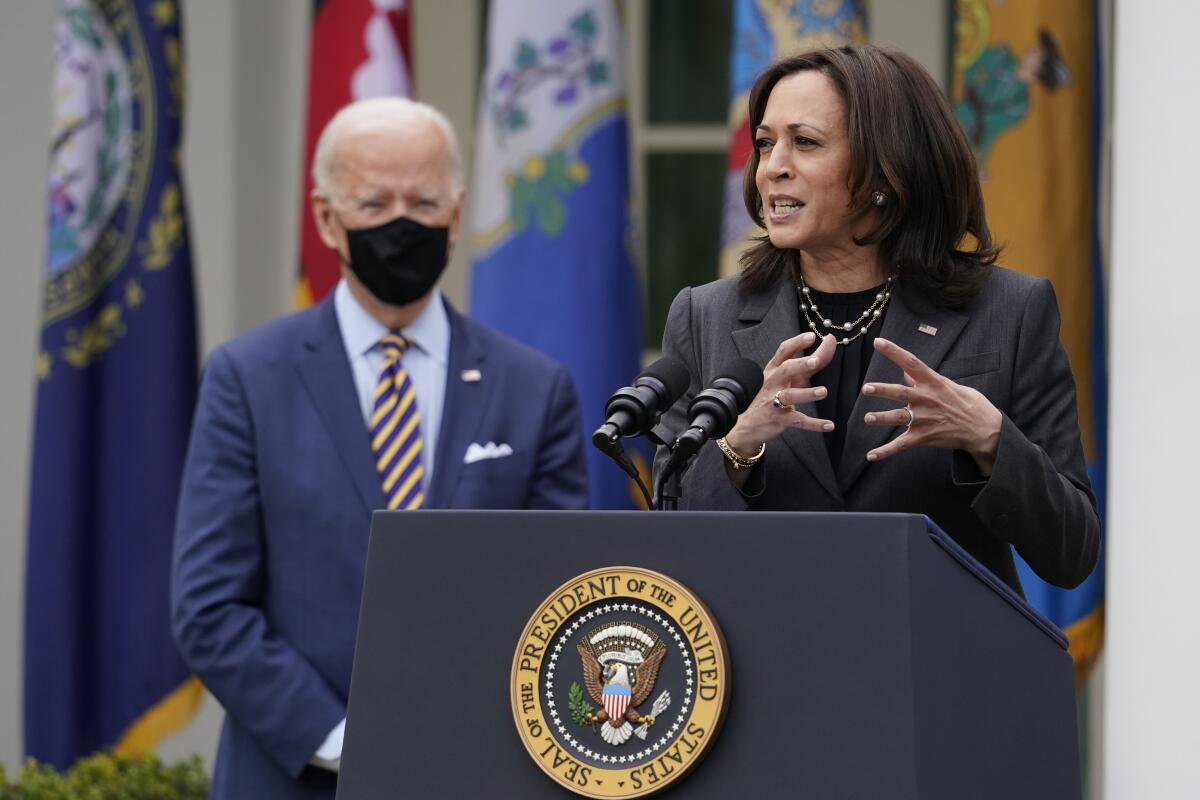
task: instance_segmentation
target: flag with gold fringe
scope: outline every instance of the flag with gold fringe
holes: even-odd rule
[[[181,9],[175,0],[61,0],[54,36],[54,114],[48,177],[46,251],[28,531],[25,648],[25,748],[28,755],[63,769],[79,757],[104,748],[128,755],[143,752],[190,719],[203,691],[176,653],[169,622],[170,555],[178,490],[197,385],[197,350],[189,244],[179,160],[184,97]]]
[[[774,61],[814,49],[866,42],[867,15],[864,0],[734,0],[733,8],[730,78],[729,142],[722,218],[720,270],[721,275],[732,275],[740,271],[739,258],[753,236],[761,234],[746,212],[743,200],[743,171],[752,149],[748,115],[749,93],[757,77]]]
[[[1004,265],[1052,280],[1063,316],[1061,334],[1077,383],[1080,424],[1091,481],[1103,515],[1105,491],[1106,421],[1105,330],[1097,199],[1100,134],[1100,76],[1095,0],[1061,0],[1052,4],[1031,0],[956,0],[953,24],[955,43],[951,91],[956,113],[974,149],[982,179],[989,222],[995,238],[1005,245]],[[1104,559],[1084,585],[1068,592],[1045,584],[1021,561],[1018,566],[1028,599],[1067,632],[1080,683],[1099,653],[1103,637]]]

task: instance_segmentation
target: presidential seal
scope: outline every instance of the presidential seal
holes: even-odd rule
[[[724,640],[711,614],[691,591],[667,576],[637,567],[612,567],[588,572],[560,586],[533,614],[519,640],[512,667],[511,699],[515,722],[524,745],[538,766],[559,784],[588,798],[638,798],[653,795],[682,778],[707,753],[723,719],[729,695],[729,664]]]

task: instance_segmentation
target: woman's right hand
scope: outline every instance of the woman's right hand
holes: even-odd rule
[[[796,355],[812,345],[816,338],[814,333],[808,332],[788,339],[780,344],[775,354],[764,368],[764,379],[762,387],[725,439],[727,444],[735,453],[749,457],[754,455],[762,445],[776,438],[784,431],[791,428],[821,432],[833,431],[834,425],[832,421],[814,418],[795,410],[794,405],[824,398],[828,391],[823,387],[809,387],[811,376],[829,364],[835,351],[836,339],[828,334],[811,356],[796,358]],[[777,407],[774,401],[777,396],[783,407]]]

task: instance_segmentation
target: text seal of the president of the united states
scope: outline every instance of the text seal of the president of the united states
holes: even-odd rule
[[[682,779],[709,749],[723,720],[729,696],[729,662],[725,642],[711,613],[691,591],[670,577],[638,567],[613,567],[595,570],[569,580],[552,593],[532,615],[519,640],[512,667],[511,696],[515,722],[524,745],[538,766],[559,784],[582,796],[593,798],[637,798],[649,796]]]

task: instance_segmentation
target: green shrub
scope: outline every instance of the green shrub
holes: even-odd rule
[[[0,764],[0,800],[205,800],[210,785],[199,756],[171,765],[166,765],[153,755],[140,758],[125,758],[101,753],[79,760],[65,773],[59,774],[51,767],[29,760],[21,769],[15,784],[10,784],[4,769]]]

